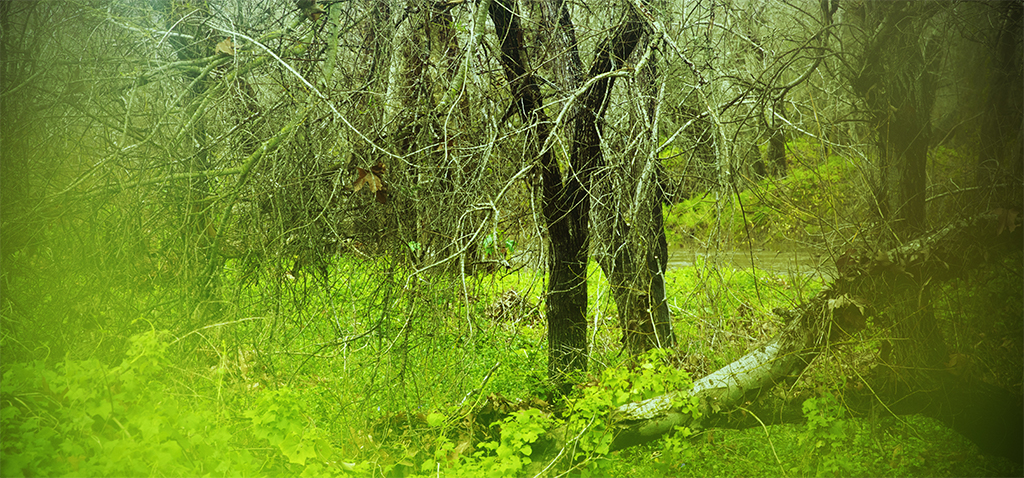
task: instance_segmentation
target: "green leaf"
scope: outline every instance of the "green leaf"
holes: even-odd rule
[[[437,427],[442,425],[446,421],[446,416],[443,414],[435,412],[430,412],[426,417],[427,424],[431,427]]]

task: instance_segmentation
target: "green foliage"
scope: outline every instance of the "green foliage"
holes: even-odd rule
[[[250,419],[252,425],[251,434],[259,440],[264,440],[280,453],[287,463],[275,463],[282,471],[289,472],[301,471],[305,473],[317,474],[322,473],[320,467],[311,463],[311,467],[307,467],[307,460],[316,459],[323,464],[331,456],[331,446],[322,430],[310,426],[303,412],[307,407],[298,391],[286,388],[276,390],[266,391],[260,394],[252,408],[244,412],[244,416]],[[299,465],[298,469],[292,465]]]
[[[452,457],[457,445],[442,430],[435,440],[432,458],[421,463],[418,469],[426,474],[443,469],[448,476],[514,476],[522,472],[532,463],[538,446],[546,446],[543,438],[552,428],[564,425],[566,436],[572,440],[567,449],[577,450],[570,458],[585,476],[606,474],[614,463],[609,454],[613,436],[609,421],[611,412],[621,405],[691,388],[691,381],[687,373],[673,366],[665,350],[652,350],[634,367],[619,366],[606,368],[597,384],[583,389],[579,396],[570,399],[565,419],[556,419],[544,411],[530,408],[513,412],[506,418],[490,425],[500,428],[500,440],[478,442],[477,450],[470,455]],[[700,416],[697,400],[682,393],[675,405],[678,410],[696,417]],[[426,416],[427,425],[432,426],[440,425],[444,418],[442,414],[431,413]],[[691,432],[681,427],[681,437]]]
[[[516,245],[516,241],[510,237],[506,237],[504,230],[496,230],[485,237],[482,244],[484,257],[487,259],[506,260],[514,254]]]
[[[515,475],[532,462],[531,456],[533,452],[532,444],[546,431],[552,420],[549,416],[539,410],[533,409],[528,409],[515,412],[500,424],[492,424],[492,426],[501,426],[501,437],[500,442],[485,442],[479,445],[483,450],[476,452],[473,457],[480,459],[478,463],[467,462],[465,470],[471,475],[477,475],[479,470],[479,476],[498,477]]]
[[[605,368],[598,384],[584,389],[581,397],[570,402],[570,411],[567,420],[569,436],[577,436],[574,459],[587,462],[586,472],[601,475],[607,474],[609,465],[608,454],[614,437],[607,421],[612,411],[625,404],[640,401],[674,392],[686,392],[693,384],[687,372],[673,365],[668,359],[668,350],[655,349],[642,356],[638,367],[632,368],[622,366]],[[683,412],[699,418],[700,414],[696,398],[682,393],[673,405]]]
[[[828,426],[811,431],[808,424],[785,424],[739,430],[716,429],[688,435],[679,431],[656,442],[622,451],[621,459],[610,468],[608,476],[666,476],[689,477],[724,476],[831,476],[854,477],[955,476],[1019,476],[1021,467],[1001,458],[982,456],[968,440],[933,419],[915,415],[871,420],[847,417],[822,420]],[[817,414],[839,413],[830,403],[823,413],[820,400],[816,405]],[[819,439],[826,443],[815,449]],[[843,437],[836,435],[841,429]]]
[[[53,371],[40,362],[5,364],[0,392],[0,428],[3,438],[2,476],[260,476],[268,474],[327,475],[340,472],[339,465],[326,465],[336,457],[323,431],[310,425],[302,414],[303,402],[292,390],[264,391],[244,416],[250,419],[247,426],[235,408],[204,395],[191,396],[187,388],[172,381],[174,361],[167,351],[169,344],[166,333],[150,332],[132,337],[129,350],[121,364],[110,368],[96,360],[65,360]],[[205,379],[208,385],[217,385],[224,375],[213,370]],[[269,442],[271,449],[258,445]]]
[[[833,394],[826,393],[819,397],[813,397],[805,400],[802,406],[803,413],[807,421],[805,434],[800,437],[799,443],[808,448],[802,469],[793,470],[804,474],[842,476],[858,475],[864,472],[852,455],[844,452],[849,437],[848,422],[844,421],[845,409]]]
[[[666,435],[657,443],[658,451],[652,465],[659,475],[665,476],[678,474],[682,471],[699,456],[696,448],[689,438],[694,434],[688,427],[677,427],[673,432]]]
[[[174,476],[200,474],[214,476],[249,476],[258,470],[250,451],[234,445],[232,428],[216,426],[223,420],[217,407],[193,406],[166,381],[167,371],[172,365],[167,354],[166,334],[152,332],[132,337],[127,356],[119,366],[108,367],[95,360],[66,360],[50,371],[40,362],[9,364],[5,369],[3,379],[3,476],[55,475],[102,476]]]
[[[857,175],[856,167],[846,158],[830,156],[822,160],[823,154],[817,151],[818,146],[799,140],[786,144],[790,154],[796,158],[786,177],[761,179],[750,183],[737,197],[715,193],[699,195],[667,207],[665,211],[665,224],[669,242],[673,244],[683,244],[706,240],[711,237],[720,238],[732,244],[745,244],[749,239],[759,243],[802,241],[820,241],[822,233],[830,232],[823,226],[838,217],[851,218],[851,209],[858,196],[854,189]]]
[[[444,433],[436,438],[432,457],[421,463],[419,467],[420,472],[428,474],[443,468],[446,476],[503,477],[517,475],[533,462],[534,446],[556,421],[547,413],[532,408],[516,411],[499,422],[492,423],[491,426],[500,428],[500,439],[496,441],[486,441],[479,443],[475,452],[469,456],[453,456],[456,446]]]

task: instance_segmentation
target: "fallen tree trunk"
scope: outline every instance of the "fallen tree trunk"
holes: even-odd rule
[[[614,411],[608,421],[614,436],[609,452],[654,440],[681,425],[697,430],[711,423],[729,422],[722,416],[749,401],[755,401],[774,386],[792,382],[828,345],[865,327],[867,317],[879,313],[892,298],[894,281],[908,280],[922,289],[964,274],[1008,250],[1019,252],[1024,239],[1016,212],[999,210],[970,219],[961,221],[899,247],[880,252],[850,250],[837,260],[838,278],[807,302],[787,314],[789,319],[781,333],[765,344],[719,370],[697,381],[689,391],[669,394],[622,406]],[[921,413],[938,418],[977,444],[984,453],[1001,455],[1021,461],[1021,438],[1024,433],[1019,396],[993,386],[959,380],[942,368],[934,370],[914,370],[925,379],[909,383],[923,384],[926,380],[933,386],[929,391],[888,388],[882,395],[872,394],[867,400],[902,401],[901,407],[885,407],[894,413]],[[673,405],[688,397],[698,398],[700,413],[696,417]],[[552,450],[562,449],[565,433],[554,432],[556,446]],[[920,394],[915,401],[903,400],[912,393]]]

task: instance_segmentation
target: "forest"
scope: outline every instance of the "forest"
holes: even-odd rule
[[[0,476],[365,476],[370,477],[761,476],[1023,476],[1024,457],[1024,1],[677,0],[1,0],[0,19]]]

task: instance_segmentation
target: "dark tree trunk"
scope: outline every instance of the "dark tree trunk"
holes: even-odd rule
[[[1021,2],[1003,2],[998,5],[1002,22],[995,39],[990,59],[993,66],[988,72],[986,107],[981,119],[979,156],[976,172],[976,181],[979,186],[996,186],[1003,183],[1007,174],[1019,179],[1021,172],[1021,147],[1023,138],[1020,106],[1024,100],[1022,93],[1024,86],[1021,62],[1022,25],[1024,18],[1024,9]]]
[[[587,291],[586,274],[588,237],[589,197],[579,175],[572,175],[565,181],[553,152],[549,149],[540,154],[543,198],[543,211],[549,235],[549,277],[546,303],[547,311],[549,356],[548,371],[549,378],[559,392],[566,393],[571,384],[567,376],[587,370],[586,323]],[[540,90],[537,79],[527,69],[527,56],[518,14],[513,0],[493,0],[489,11],[501,44],[501,63],[512,93],[513,107],[524,122],[533,126],[532,147],[538,151],[550,135],[550,124],[541,106]]]
[[[787,175],[787,162],[785,148],[786,136],[784,128],[780,122],[773,120],[773,127],[770,133],[766,157],[766,174],[773,177],[783,177]]]
[[[655,243],[652,248],[648,250],[647,258],[648,269],[652,276],[650,290],[652,310],[651,314],[655,332],[656,344],[662,347],[671,348],[676,347],[676,340],[668,307],[664,274],[667,270],[668,258],[668,246],[664,223],[663,209],[664,195],[661,187],[657,187],[652,207],[652,226],[656,234]]]
[[[879,178],[874,193],[883,218],[893,222],[893,229],[901,240],[907,240],[923,232],[926,228],[925,199],[927,154],[931,135],[931,113],[935,100],[938,38],[924,39],[924,21],[937,12],[935,5],[910,2],[894,2],[890,4],[872,4],[868,21],[881,24],[866,41],[859,72],[852,80],[854,89],[867,101],[878,136],[879,156]]]
[[[655,172],[649,176],[651,183],[646,189],[652,197],[638,198],[651,208],[641,207],[636,214],[644,218],[636,220],[643,230],[630,230],[620,212],[612,209],[600,222],[608,229],[601,235],[606,244],[602,266],[609,280],[619,313],[624,343],[631,353],[640,353],[654,347],[673,347],[674,341],[665,295],[663,273],[667,263],[667,243],[665,239],[662,212],[662,195],[657,184],[657,168],[655,163]],[[607,166],[600,147],[603,119],[609,95],[614,84],[614,77],[606,77],[596,82],[584,96],[575,119],[571,156],[574,169],[581,172],[588,190],[593,172]],[[643,38],[644,25],[630,8],[625,19],[600,46],[588,76],[592,78],[622,66]],[[646,71],[647,75],[653,78],[653,71]]]
[[[194,306],[200,321],[215,319],[220,314],[219,288],[219,271],[222,260],[215,248],[217,232],[213,212],[215,199],[212,194],[211,180],[199,174],[195,179],[191,179],[185,196],[182,202],[185,206],[186,226],[180,232],[187,249],[195,250],[197,263],[186,265],[189,270],[201,271],[195,279]],[[204,3],[188,18],[180,18],[181,14],[192,9],[185,9],[179,0],[161,0],[156,7],[164,14],[167,27],[187,30],[194,40],[172,35],[166,38],[175,51],[177,60],[197,60],[209,54],[210,40],[206,37],[210,32],[205,23],[209,15],[208,6]],[[195,145],[195,151],[183,154],[188,160],[181,162],[192,172],[204,172],[214,168],[210,161],[206,124],[202,114],[197,114],[197,109],[204,106],[203,99],[211,85],[208,79],[200,79],[197,72],[187,72],[182,76],[193,85],[187,93],[186,118],[194,119],[188,126],[189,144]]]
[[[586,271],[588,258],[591,179],[595,171],[604,161],[601,151],[601,124],[615,77],[604,77],[583,94],[573,119],[569,169],[572,173],[563,178],[557,161],[550,150],[541,152],[543,211],[548,228],[549,242],[549,279],[547,299],[548,342],[549,352],[548,375],[558,390],[565,392],[571,384],[567,376],[587,370],[586,321],[587,290]],[[494,0],[489,11],[501,44],[501,63],[513,97],[512,107],[526,123],[534,125],[533,148],[542,146],[551,132],[541,105],[538,81],[527,67],[527,58],[522,31],[515,5],[509,0]],[[592,78],[620,67],[636,47],[641,37],[643,26],[631,8],[627,17],[599,47],[588,76]],[[569,25],[568,18],[562,11],[561,26]]]
[[[655,185],[649,219],[651,235],[646,241],[622,239],[611,241],[611,246],[621,251],[613,256],[611,263],[603,267],[611,285],[611,289],[618,309],[623,333],[623,343],[632,355],[638,355],[654,348],[674,348],[676,343],[667,302],[664,275],[667,265],[668,246],[664,228],[662,204],[662,195],[659,188]],[[634,262],[634,250],[642,256],[642,262]],[[626,227],[619,217],[620,227]]]

